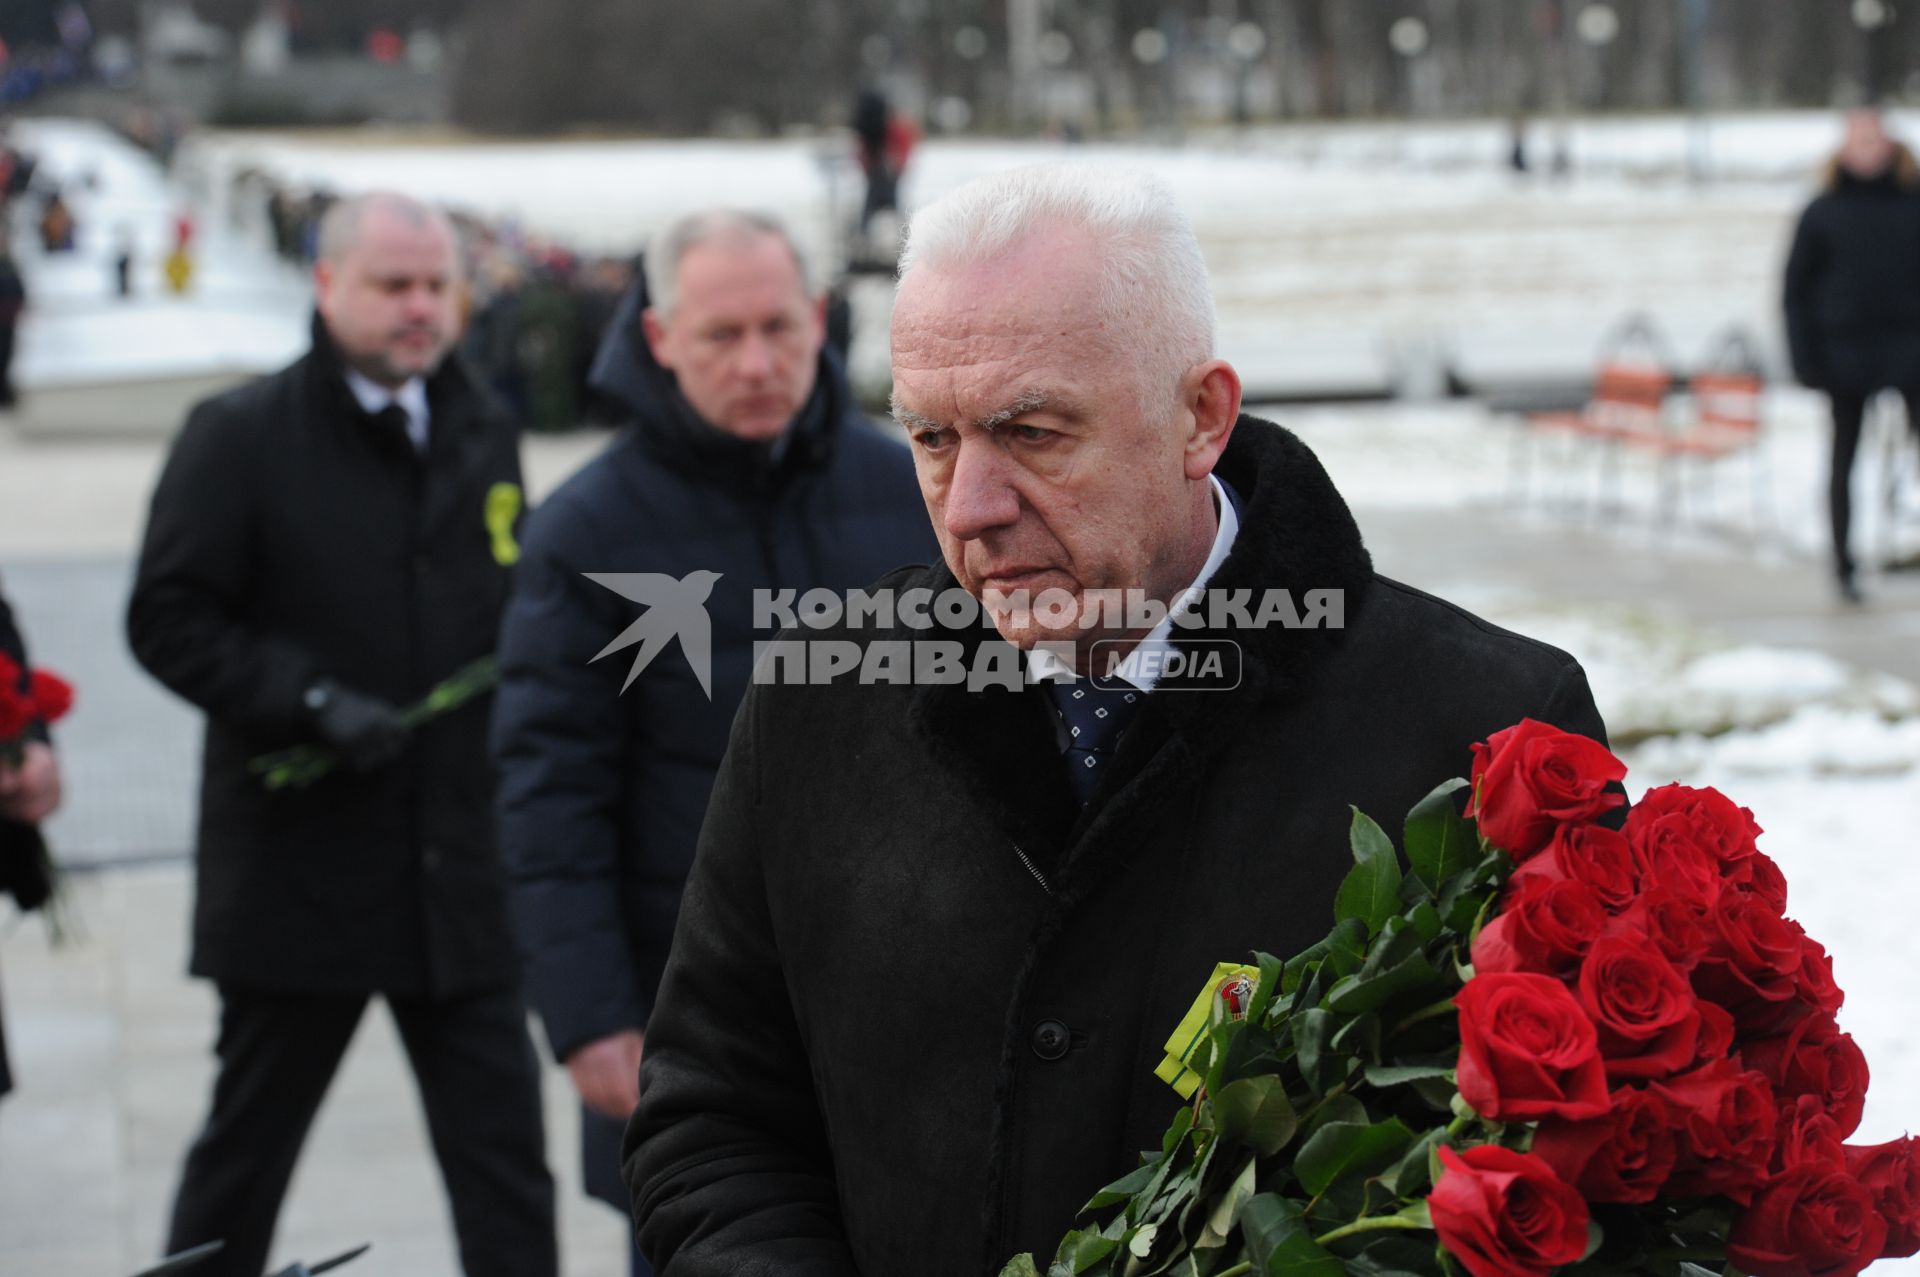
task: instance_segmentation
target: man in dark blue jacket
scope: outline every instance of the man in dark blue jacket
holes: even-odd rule
[[[619,1178],[619,1134],[636,1101],[644,1034],[709,795],[751,669],[754,642],[773,633],[753,609],[754,592],[858,589],[898,565],[929,560],[937,551],[904,445],[887,439],[857,411],[839,361],[824,348],[824,308],[808,288],[801,257],[779,224],[751,214],[709,211],[677,222],[650,251],[645,284],[631,293],[606,336],[594,371],[595,386],[629,408],[632,427],[553,495],[530,521],[504,626],[493,742],[502,773],[501,832],[532,1001],[583,1099],[583,1150],[587,1191],[625,1210],[629,1200]],[[692,641],[626,650],[616,643],[655,596],[589,574],[655,574],[653,586],[709,580],[710,669]]]

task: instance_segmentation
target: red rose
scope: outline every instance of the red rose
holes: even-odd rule
[[[1847,1173],[1816,1165],[1802,1165],[1775,1178],[1757,1195],[1732,1228],[1727,1247],[1728,1260],[1755,1277],[1851,1277],[1880,1256],[1888,1229],[1878,1216],[1870,1192]]]
[[[1756,852],[1737,862],[1725,876],[1726,884],[1755,895],[1765,902],[1777,914],[1785,915],[1787,906],[1787,883],[1783,873],[1772,859],[1761,852]]]
[[[1589,821],[1624,802],[1624,796],[1608,788],[1626,775],[1626,766],[1598,742],[1531,719],[1526,719],[1473,747],[1472,789],[1466,812],[1487,842],[1523,862],[1548,844],[1558,824]]]
[[[1636,827],[1657,825],[1671,817],[1680,817],[1691,840],[1713,858],[1724,874],[1757,850],[1755,839],[1762,832],[1747,809],[1740,807],[1716,789],[1673,784],[1650,789],[1629,812],[1624,830],[1631,836]]]
[[[31,696],[34,716],[43,723],[51,724],[66,715],[71,708],[74,700],[74,693],[70,684],[58,676],[44,670],[35,670],[31,677]]]
[[[1797,974],[1796,991],[1799,1001],[1815,1013],[1832,1016],[1840,1010],[1844,1002],[1844,994],[1834,979],[1831,959],[1822,945],[1803,934],[1801,938],[1802,948],[1801,963]]]
[[[1554,1268],[1580,1261],[1587,1247],[1589,1218],[1586,1202],[1539,1159],[1495,1146],[1478,1146],[1458,1152],[1442,1145],[1437,1154],[1444,1169],[1427,1200],[1440,1243],[1475,1277],[1546,1277]]]
[[[1722,1059],[1674,1078],[1653,1083],[1651,1089],[1663,1099],[1676,1116],[1681,1154],[1666,1190],[1673,1196],[1706,1196],[1719,1193],[1745,1204],[1765,1177],[1776,1142],[1777,1113],[1775,1096],[1765,1076],[1753,1070],[1742,1071],[1732,1059]]]
[[[1621,935],[1652,943],[1681,971],[1691,971],[1708,952],[1713,938],[1710,905],[1697,896],[1668,883],[1654,883],[1624,911],[1609,921],[1602,935]]]
[[[1535,879],[1579,881],[1588,887],[1607,913],[1619,913],[1635,901],[1640,887],[1639,865],[1624,835],[1594,823],[1561,825],[1546,848],[1520,866],[1509,882]]]
[[[1694,986],[1701,996],[1727,1008],[1746,1032],[1767,1032],[1793,1016],[1790,1004],[1798,989],[1802,958],[1802,931],[1798,925],[1778,916],[1767,903],[1752,894],[1726,893],[1712,911],[1713,936],[1709,951],[1692,973]]]
[[[1772,1170],[1780,1173],[1808,1164],[1844,1171],[1848,1169],[1842,1133],[1816,1097],[1802,1095],[1781,1106],[1777,1128],[1777,1144]]]
[[[1749,1066],[1760,1071],[1784,1099],[1808,1094],[1818,1099],[1846,1137],[1856,1130],[1862,1115],[1870,1074],[1863,1054],[1850,1036],[1840,1031],[1832,1016],[1814,1015],[1797,1022],[1785,1036],[1744,1044],[1741,1055]]]
[[[1613,1092],[1611,1109],[1605,1117],[1576,1123],[1550,1121],[1539,1124],[1530,1150],[1591,1202],[1644,1203],[1654,1200],[1676,1163],[1678,1148],[1672,1118],[1664,1102],[1650,1091],[1626,1088]]]
[[[1905,1258],[1920,1252],[1920,1141],[1908,1137],[1875,1146],[1846,1147],[1844,1151],[1849,1171],[1873,1197],[1876,1212],[1887,1223],[1888,1235],[1881,1253],[1882,1258]]]
[[[1732,1055],[1736,1039],[1736,1026],[1731,1014],[1717,1004],[1703,1001],[1697,1003],[1700,1019],[1695,1065],[1708,1064],[1726,1059]]]
[[[1576,881],[1534,878],[1510,886],[1502,898],[1501,910],[1482,930],[1472,943],[1471,956],[1476,972],[1487,974],[1519,972],[1570,974],[1606,924],[1606,915],[1590,888]]]
[[[1699,1022],[1698,1001],[1684,976],[1655,947],[1620,936],[1598,940],[1584,959],[1577,985],[1579,1003],[1594,1025],[1609,1081],[1648,1079],[1669,1076],[1692,1065],[1696,1052]]]
[[[1703,908],[1715,904],[1725,884],[1718,861],[1695,835],[1692,822],[1682,813],[1636,819],[1637,807],[1629,812],[1622,831],[1637,858],[1643,882],[1686,897]]]
[[[1604,1115],[1609,1107],[1604,1071],[1594,1027],[1566,987],[1551,976],[1523,973],[1475,975],[1454,999],[1458,1009],[1461,1049],[1456,1075],[1459,1093],[1476,1112],[1495,1121],[1530,1121],[1552,1116],[1575,1120]]]
[[[10,744],[25,735],[33,720],[31,701],[14,689],[11,684],[0,682],[0,744]]]

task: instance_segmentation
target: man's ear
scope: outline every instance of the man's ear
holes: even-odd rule
[[[1183,384],[1184,401],[1191,420],[1191,429],[1184,445],[1185,473],[1190,480],[1198,481],[1211,473],[1224,450],[1240,414],[1242,385],[1236,370],[1224,360],[1215,359],[1191,368]]]
[[[641,313],[640,324],[643,337],[654,359],[661,367],[671,370],[673,365],[666,328],[654,307],[647,307]]]
[[[324,315],[330,308],[331,293],[335,280],[334,262],[323,257],[315,260],[312,270],[312,276],[317,307]]]

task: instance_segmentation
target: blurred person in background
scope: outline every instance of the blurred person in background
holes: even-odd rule
[[[595,388],[625,409],[630,424],[608,449],[561,487],[531,518],[502,633],[502,677],[492,734],[501,776],[501,835],[531,999],[581,1098],[586,1190],[626,1213],[631,1201],[619,1178],[621,1132],[636,1103],[645,1034],[709,794],[750,675],[754,642],[774,635],[754,623],[754,591],[850,590],[936,551],[906,450],[860,415],[837,358],[823,349],[823,309],[790,236],[777,222],[754,214],[714,210],[681,219],[659,238],[599,349]],[[614,642],[642,615],[634,602],[586,573],[650,574],[669,586],[701,572],[719,575],[705,604],[711,622],[710,681],[675,644],[630,673],[634,655]],[[636,1250],[634,1272],[650,1272]]]
[[[13,407],[19,398],[12,376],[18,326],[28,300],[23,278],[11,249],[11,239],[4,227],[0,227],[0,409]]]
[[[332,206],[319,229],[313,348],[291,367],[196,405],[174,443],[153,498],[126,624],[133,653],[157,679],[207,713],[191,972],[216,982],[221,1004],[212,1109],[186,1160],[169,1230],[168,1253],[223,1239],[226,1248],[199,1268],[211,1277],[257,1277],[265,1269],[276,1218],[309,1126],[372,995],[386,1000],[415,1074],[468,1277],[553,1277],[557,1269],[552,1181],[545,1163],[538,1066],[522,999],[492,816],[493,774],[485,752],[485,698],[414,728],[398,709],[493,650],[515,547],[500,512],[519,508],[517,433],[448,351],[456,339],[462,281],[455,232],[442,213],[402,196],[376,193]],[[345,764],[307,789],[268,790],[247,764],[262,753],[318,740]]]
[[[0,761],[0,890],[10,891],[23,911],[45,903],[44,892],[50,888],[38,864],[29,863],[32,854],[17,832],[23,827],[36,826],[53,815],[62,803],[61,770],[44,723],[28,724],[28,739],[17,764]],[[30,663],[24,640],[4,595],[0,595],[0,652],[12,659],[20,672],[20,691],[28,690]],[[4,1029],[0,1026],[0,1097],[12,1090],[12,1077],[5,1047]]]
[[[1842,146],[1828,164],[1824,188],[1800,216],[1785,268],[1784,305],[1792,368],[1801,383],[1829,394],[1833,421],[1829,498],[1836,584],[1843,600],[1854,605],[1863,600],[1850,543],[1852,471],[1868,403],[1882,390],[1896,390],[1903,400],[1908,426],[1920,440],[1920,168],[1911,149],[1889,136],[1879,110],[1867,108],[1848,113]]]
[[[918,136],[911,123],[893,111],[883,95],[875,89],[865,89],[858,95],[853,120],[860,163],[868,184],[857,229],[863,237],[867,234],[873,218],[882,210],[898,212],[899,207],[899,185]]]

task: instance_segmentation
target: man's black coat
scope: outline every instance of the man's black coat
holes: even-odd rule
[[[369,417],[352,396],[325,331],[316,321],[314,350],[285,370],[198,404],[178,436],[156,489],[127,619],[133,653],[163,683],[207,713],[191,970],[197,975],[259,989],[445,995],[503,985],[517,978],[492,818],[493,780],[485,745],[485,698],[418,729],[398,762],[364,774],[336,773],[302,791],[268,792],[247,767],[257,754],[317,739],[302,692],[322,676],[404,706],[468,663],[493,652],[514,549],[509,522],[521,502],[516,432],[451,359],[429,381],[430,449],[418,457],[401,427]]]
[[[1797,226],[1785,270],[1784,295],[1787,334],[1794,373],[1806,386],[1862,396],[1881,389],[1920,387],[1920,169],[1903,146],[1886,173],[1868,180],[1855,177],[1834,165],[1827,188],[1806,207]]]
[[[501,843],[510,874],[514,924],[527,961],[527,991],[559,1059],[592,1040],[647,1024],[707,801],[749,674],[755,641],[774,637],[775,627],[754,624],[754,591],[850,590],[935,551],[907,448],[883,436],[858,412],[837,359],[823,353],[815,391],[776,461],[768,448],[729,438],[698,419],[639,337],[637,291],[607,335],[599,364],[598,385],[631,413],[631,424],[602,455],[561,486],[531,519],[501,634],[502,681],[492,730],[501,774]],[[679,579],[698,569],[720,573],[706,607],[711,620],[711,696],[702,688],[680,643],[669,644],[625,687],[637,645],[591,660],[647,609],[586,577],[584,573],[656,573]],[[619,1123],[588,1122],[587,1188],[620,1205]]]
[[[1349,511],[1311,452],[1280,427],[1243,417],[1217,470],[1245,499],[1246,519],[1212,589],[1345,590],[1345,628],[1239,631],[1245,654],[1244,682],[1232,692],[1161,686],[1128,730],[1086,816],[1073,809],[1044,693],[945,686],[763,686],[748,695],[714,794],[651,1029],[625,1169],[644,1250],[673,1277],[827,1274],[983,1277],[1020,1249],[1046,1259],[1085,1201],[1156,1145],[1180,1101],[1154,1074],[1167,1038],[1218,962],[1262,950],[1288,957],[1326,934],[1337,884],[1348,869],[1349,803],[1393,827],[1435,784],[1470,768],[1470,744],[1528,715],[1600,738],[1604,731],[1579,665],[1563,652],[1494,627],[1444,602],[1374,574]],[[895,586],[952,587],[951,573],[936,567],[896,575]]]

